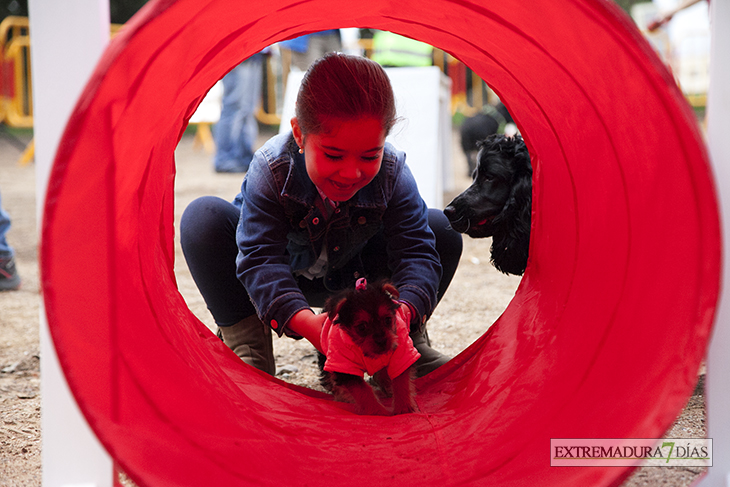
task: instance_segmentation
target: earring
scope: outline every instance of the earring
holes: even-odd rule
[[[298,154],[303,154],[304,152],[303,148],[300,147],[298,151],[300,153]]]

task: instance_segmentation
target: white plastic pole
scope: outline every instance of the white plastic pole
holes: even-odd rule
[[[33,92],[37,206],[39,223],[41,218],[49,172],[63,131],[76,101],[92,72],[109,39],[109,0],[29,0],[29,12]],[[97,486],[106,487],[113,484],[113,464],[81,414],[62,373],[50,336],[44,310],[41,302],[40,322],[42,413],[42,482],[45,487]]]
[[[710,86],[708,98],[708,137],[710,154],[716,177],[719,194],[723,234],[723,285],[717,317],[707,359],[706,393],[708,425],[708,437],[713,439],[713,466],[708,469],[708,474],[700,483],[701,487],[730,487],[730,388],[727,381],[730,376],[730,139],[727,135],[730,131],[730,65],[727,61],[730,57],[730,3],[726,0],[711,0],[710,5],[711,31]]]

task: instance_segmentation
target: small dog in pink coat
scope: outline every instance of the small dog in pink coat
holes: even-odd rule
[[[324,354],[320,354],[321,381],[324,387],[331,391],[337,400],[355,404],[357,414],[376,415],[402,414],[416,411],[413,381],[413,365],[420,356],[410,338],[410,309],[398,301],[399,293],[391,283],[384,281],[368,285],[364,278],[357,281],[356,288],[343,291],[326,302],[324,310],[328,315],[322,330],[321,341]],[[392,394],[393,400],[392,412],[385,408],[369,385],[364,380],[364,372],[375,378],[386,394]]]

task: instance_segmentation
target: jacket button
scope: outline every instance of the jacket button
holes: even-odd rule
[[[278,329],[278,324],[276,320],[271,320],[270,325],[274,330]]]
[[[367,221],[365,216],[361,216],[358,218],[358,222],[360,225],[364,225]]]
[[[320,218],[316,217],[312,219],[312,223],[315,225],[318,225],[319,223],[319,219]]]
[[[307,225],[305,220],[301,220],[303,221],[300,221],[299,226],[301,228],[306,228],[306,224]]]
[[[333,249],[334,252],[339,252],[340,248],[339,246],[335,246]]]

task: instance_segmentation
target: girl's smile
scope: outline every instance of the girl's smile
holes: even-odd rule
[[[323,124],[327,129],[318,134],[303,134],[295,116],[292,120],[293,133],[297,142],[304,152],[308,175],[315,185],[331,200],[340,202],[349,200],[361,189],[371,182],[380,170],[385,140],[385,132],[380,121],[374,118],[366,117],[349,120],[331,118]]]

